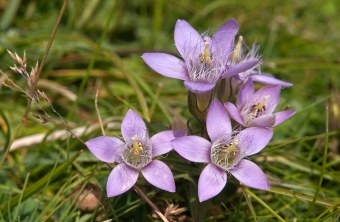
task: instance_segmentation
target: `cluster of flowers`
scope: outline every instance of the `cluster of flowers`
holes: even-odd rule
[[[293,84],[276,79],[268,74],[264,74],[259,71],[261,60],[256,47],[251,48],[247,54],[243,53],[242,37],[234,44],[235,37],[238,31],[238,23],[232,19],[226,22],[213,36],[202,36],[184,20],[178,20],[175,29],[175,45],[184,61],[172,55],[161,53],[146,53],[141,57],[153,70],[167,77],[184,80],[184,85],[189,91],[189,108],[192,114],[203,123],[208,136],[189,135],[184,131],[164,131],[156,134],[150,138],[145,123],[135,111],[129,110],[123,120],[121,127],[121,131],[124,142],[115,137],[103,136],[94,138],[86,142],[87,147],[99,160],[109,163],[118,163],[109,176],[107,184],[107,196],[113,197],[129,190],[136,183],[140,171],[147,181],[159,188],[171,192],[175,192],[175,184],[173,174],[167,165],[153,158],[174,150],[180,155],[189,161],[201,163],[207,163],[199,178],[198,185],[198,195],[201,202],[211,198],[221,192],[227,182],[227,174],[231,174],[243,184],[255,188],[265,190],[269,189],[269,183],[263,171],[254,163],[246,158],[259,152],[268,144],[273,135],[273,128],[291,117],[296,112],[289,110],[273,113],[279,101],[281,88],[288,87]],[[239,87],[236,104],[231,103],[232,93],[225,97],[227,91],[233,92]],[[255,91],[253,81],[269,85]],[[190,100],[191,96],[195,102],[195,107],[190,107]],[[230,117],[238,124],[232,128]]]

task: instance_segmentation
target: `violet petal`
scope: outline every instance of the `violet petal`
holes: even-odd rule
[[[156,72],[164,76],[171,78],[183,80],[188,80],[188,76],[187,69],[185,63],[176,57],[168,54],[162,53],[143,53],[142,57],[145,63]]]
[[[210,157],[211,143],[207,140],[201,137],[197,136],[184,136],[186,137],[181,137],[171,141],[171,145],[176,152],[184,158],[190,161],[195,162],[210,162]]]
[[[107,190],[107,196],[110,197],[116,196],[121,194],[129,190],[136,182],[138,178],[138,174],[139,174],[138,170],[134,169],[130,167],[124,163],[120,163],[122,164],[117,165],[111,172],[108,178],[106,190]]]
[[[184,84],[187,89],[194,93],[202,93],[207,92],[213,89],[214,88],[216,83],[211,83],[203,81],[194,81],[196,82],[190,81],[185,81]]]
[[[195,58],[199,58],[200,53],[202,52],[204,48],[204,44],[203,40],[201,36],[187,21],[183,20],[177,20],[175,27],[174,35],[175,43],[177,49],[181,55],[185,60]]]
[[[219,28],[212,37],[211,43],[212,53],[215,57],[220,58],[225,58],[225,60],[227,60],[231,52],[232,48],[234,44],[235,37],[238,31],[239,26],[237,21],[233,19],[230,19]]]
[[[222,104],[216,99],[211,103],[209,110],[208,111],[206,123],[207,127],[207,131],[212,142],[216,141],[217,139],[222,137],[225,135],[230,134],[232,130],[231,125],[230,119],[226,110]]]
[[[284,111],[283,111],[275,113],[276,120],[275,121],[275,125],[273,126],[276,126],[282,123],[291,117],[297,112],[293,110],[286,110]]]
[[[273,127],[275,123],[275,115],[273,114],[267,114],[258,117],[250,121],[247,126],[250,127]]]
[[[255,82],[259,82],[263,84],[270,85],[277,85],[282,87],[283,88],[289,87],[293,86],[293,84],[289,82],[283,81],[275,78],[275,77],[268,75],[264,74],[252,73],[250,76],[251,79]]]
[[[104,162],[110,163],[114,163],[120,155],[122,150],[124,147],[124,143],[120,140],[118,138],[107,136],[98,136],[100,137],[93,138],[86,142],[85,143],[88,148],[95,157],[100,160]]]
[[[131,141],[132,137],[137,136],[137,138],[144,138],[147,134],[147,129],[145,124],[141,117],[134,111],[130,109],[126,114],[122,122],[121,127],[121,132],[123,137],[126,142]]]
[[[199,178],[198,185],[198,191],[199,201],[202,202],[211,198],[215,196],[221,192],[225,186],[227,182],[227,173],[218,167],[211,163],[204,168]]]
[[[240,124],[243,125],[244,125],[244,122],[242,116],[241,116],[239,111],[235,106],[235,105],[229,102],[227,102],[223,105],[225,106],[230,117]]]
[[[240,151],[244,156],[247,156],[252,155],[261,151],[269,142],[272,138],[273,134],[273,130],[270,128],[251,127],[243,130],[237,135]]]
[[[266,176],[260,168],[254,163],[248,160],[244,159],[243,159],[236,165],[234,169],[230,170],[230,172],[234,177],[247,186],[263,190],[269,190],[270,187],[269,182]]]
[[[232,76],[246,71],[254,67],[259,64],[260,60],[256,59],[252,59],[252,60],[245,61],[244,63],[237,64],[232,66],[223,74],[222,78],[224,78]]]
[[[173,175],[169,167],[164,163],[158,160],[154,160],[151,162],[141,170],[142,173],[146,180],[153,185],[161,189],[165,190],[169,192],[175,192],[175,184]]]
[[[150,140],[152,144],[152,153],[153,157],[154,157],[167,153],[172,150],[172,145],[171,147],[170,141],[176,138],[178,138],[186,135],[188,133],[185,131],[178,130],[174,131],[172,130],[168,130],[156,134],[153,136],[152,136]]]
[[[245,105],[249,103],[254,93],[254,85],[252,80],[250,79],[248,79],[242,86],[238,94],[237,101],[237,108],[240,109]]]

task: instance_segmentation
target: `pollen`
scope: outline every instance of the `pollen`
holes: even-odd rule
[[[237,43],[233,52],[232,55],[231,59],[233,63],[236,63],[239,59],[242,53],[242,52],[243,36],[239,36]]]
[[[205,40],[204,39],[204,43],[205,47],[203,53],[201,53],[199,59],[200,57],[200,62],[203,63],[210,65],[211,65],[212,61],[212,56],[209,50],[209,45],[210,45],[209,41]]]
[[[262,115],[267,109],[267,107],[265,105],[270,97],[269,95],[266,95],[261,101],[253,105],[250,110],[251,116],[254,118],[256,118]]]
[[[143,154],[143,146],[141,142],[137,141],[137,137],[135,136],[133,136],[132,139],[132,150],[133,154],[137,155],[136,156],[141,154],[142,152]]]

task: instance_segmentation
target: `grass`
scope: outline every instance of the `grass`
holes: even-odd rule
[[[197,200],[197,182],[202,166],[198,164],[188,165],[174,153],[170,153],[163,160],[172,168],[176,181],[176,193],[167,193],[153,187],[142,178],[138,179],[138,186],[162,212],[172,203],[187,209],[182,215],[188,221],[338,221],[340,214],[339,196],[340,190],[339,156],[340,138],[340,107],[339,82],[340,22],[337,15],[340,7],[336,0],[268,1],[248,1],[200,0],[196,1],[132,0],[128,1],[70,0],[57,28],[57,33],[47,54],[46,49],[64,1],[17,1],[1,0],[0,5],[0,69],[11,77],[18,86],[27,89],[26,79],[10,71],[13,61],[7,53],[7,49],[22,55],[26,51],[28,67],[33,67],[45,57],[37,87],[45,92],[52,102],[55,109],[67,123],[61,126],[51,123],[43,124],[31,114],[42,114],[35,102],[27,109],[27,98],[19,92],[0,85],[0,157],[2,161],[0,173],[0,221],[90,221],[110,219],[114,221],[156,221],[152,209],[132,190],[116,198],[106,198],[105,191],[106,180],[110,169],[95,159],[81,142],[102,134],[95,105],[96,93],[98,89],[98,111],[103,120],[106,135],[120,136],[120,121],[130,107],[139,112],[147,123],[151,134],[168,129],[174,121],[178,124],[192,118],[187,108],[187,93],[181,82],[158,75],[145,65],[140,57],[145,51],[161,51],[176,54],[173,38],[173,27],[178,18],[186,19],[201,32],[212,33],[229,18],[236,18],[240,24],[240,33],[249,45],[254,41],[260,44],[264,62],[261,69],[295,85],[282,91],[280,109],[289,107],[298,111],[292,119],[275,129],[274,139],[261,153],[251,158],[264,170],[271,183],[270,191],[261,191],[240,186],[231,176],[223,192],[209,201],[199,204]],[[88,189],[89,183],[98,189],[100,204],[91,211],[81,211],[76,196],[77,191],[94,192]],[[65,127],[73,132],[77,127],[82,129],[77,138],[68,133],[59,133]],[[45,102],[43,107],[54,120],[61,120]],[[15,150],[8,150],[12,142],[17,145]],[[26,109],[28,116],[27,121],[22,122]]]

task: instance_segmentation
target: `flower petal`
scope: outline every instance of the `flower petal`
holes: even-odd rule
[[[115,162],[120,155],[122,150],[124,146],[123,142],[117,138],[108,136],[98,136],[100,137],[93,138],[86,142],[85,143],[88,148],[95,157],[100,160],[104,162],[111,163]]]
[[[216,99],[215,99],[210,106],[210,107],[208,111],[206,123],[207,127],[207,131],[212,142],[216,141],[219,138],[231,133],[232,130],[231,125],[230,119],[226,110],[220,102]]]
[[[221,192],[225,186],[227,182],[227,173],[218,167],[211,163],[204,168],[199,178],[198,185],[198,191],[199,201],[202,202],[211,198],[215,196]]]
[[[267,102],[266,103],[267,109],[266,113],[272,113],[275,109],[279,101],[280,94],[281,88],[280,86],[268,86],[264,87],[255,92],[253,98],[254,100],[258,100],[260,101],[267,96],[269,96],[269,98]]]
[[[254,85],[252,80],[250,79],[248,79],[242,86],[238,94],[237,101],[237,107],[239,110],[243,108],[243,106],[249,103],[254,93]]]
[[[286,110],[284,111],[280,111],[282,112],[275,113],[276,120],[275,121],[275,125],[273,126],[276,126],[282,123],[291,117],[297,112],[293,110]]]
[[[233,19],[230,19],[220,27],[212,37],[211,43],[212,53],[214,57],[221,58],[227,60],[232,50],[234,43],[235,37],[238,31],[239,26],[237,21]]]
[[[167,153],[172,150],[172,147],[170,143],[173,139],[181,137],[186,135],[187,133],[186,131],[178,130],[175,131],[171,130],[167,130],[169,131],[165,131],[158,133],[151,137],[150,142],[151,140],[152,148],[152,153],[153,157],[154,157]]]
[[[235,106],[235,105],[229,102],[226,102],[224,105],[226,108],[230,117],[240,124],[243,125],[244,125],[244,122],[241,116],[239,111]]]
[[[202,52],[204,48],[204,44],[203,40],[201,36],[187,21],[183,20],[177,20],[175,27],[174,34],[175,44],[177,49],[181,55],[185,60],[193,58],[199,58],[200,53]]]
[[[250,121],[247,126],[250,127],[273,127],[275,123],[275,115],[273,114],[267,114],[258,117]]]
[[[224,78],[232,76],[246,71],[254,67],[259,64],[260,60],[256,59],[250,59],[252,60],[248,60],[243,63],[232,66],[223,74],[222,78]]]
[[[283,88],[289,87],[293,86],[293,84],[289,82],[283,81],[275,78],[275,77],[262,73],[263,74],[253,73],[250,76],[253,81],[255,82],[259,82],[263,84],[272,85],[278,85],[282,87]]]
[[[269,182],[266,176],[260,168],[254,163],[248,160],[244,159],[243,159],[236,165],[234,169],[230,170],[230,173],[242,183],[246,185],[247,186],[263,190],[269,190],[270,187]]]
[[[181,137],[171,141],[171,145],[176,152],[184,158],[190,161],[195,162],[210,162],[210,155],[211,143],[207,140],[201,137],[197,136],[184,136],[186,137]]]
[[[184,84],[187,89],[194,93],[202,93],[207,92],[211,90],[215,87],[216,83],[211,83],[204,81],[194,81],[196,82],[189,81],[185,81]]]
[[[143,53],[142,58],[146,64],[156,72],[162,75],[167,77],[172,78],[183,80],[188,80],[188,76],[187,69],[185,63],[176,57],[168,54],[162,53]]]
[[[247,128],[243,130],[237,135],[240,151],[244,156],[249,156],[259,152],[268,144],[271,139],[273,135],[273,130],[270,128],[250,127],[252,128]]]
[[[149,163],[146,167],[142,168],[142,173],[146,180],[153,185],[161,189],[171,192],[175,192],[175,184],[173,175],[169,167],[164,163],[158,160],[153,160],[153,161]]]
[[[120,163],[122,164],[117,165],[111,172],[108,178],[106,190],[107,190],[107,196],[110,197],[116,196],[121,194],[129,190],[136,182],[138,178],[138,174],[139,174],[138,170],[134,169],[130,167],[124,163]]]
[[[145,138],[145,137],[147,134],[147,129],[145,124],[141,117],[134,111],[130,109],[126,114],[122,122],[121,127],[121,132],[123,137],[126,142],[130,141],[133,138],[131,137],[137,136],[137,138]]]

